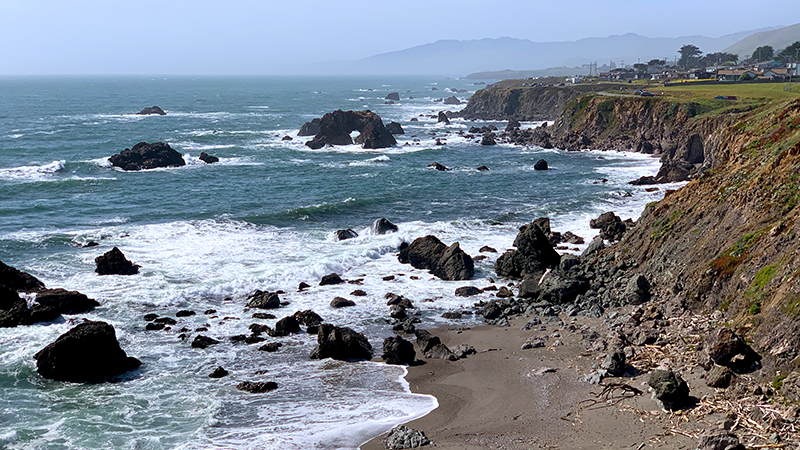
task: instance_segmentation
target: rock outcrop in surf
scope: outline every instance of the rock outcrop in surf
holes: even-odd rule
[[[395,145],[397,142],[393,135],[386,128],[378,115],[368,110],[362,111],[347,111],[337,110],[323,116],[320,121],[320,130],[311,141],[306,142],[307,146],[313,149],[318,149],[328,145],[352,145],[354,141],[349,134],[353,131],[359,131],[359,136],[355,138],[355,143],[361,144],[363,148],[372,149],[385,148]]]
[[[126,149],[119,153],[110,157],[109,161],[113,165],[121,168],[126,171],[132,171],[168,167],[180,167],[186,164],[181,154],[173,149],[167,144],[160,142],[149,144],[145,142],[140,142],[130,149]]]

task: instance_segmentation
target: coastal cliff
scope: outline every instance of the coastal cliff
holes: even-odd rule
[[[551,127],[509,132],[510,138],[520,144],[546,145],[573,150],[584,148],[627,150],[661,155],[665,167],[686,167],[692,182],[647,207],[631,231],[600,255],[604,258],[637,267],[629,275],[643,274],[652,284],[653,298],[699,312],[722,312],[732,327],[746,335],[765,358],[763,375],[796,370],[800,353],[800,255],[797,251],[800,223],[800,99],[731,106],[722,103],[677,101],[666,99],[595,95],[585,95],[570,102]]]

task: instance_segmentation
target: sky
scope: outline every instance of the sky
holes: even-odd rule
[[[498,0],[488,1],[466,0],[406,0],[402,1],[324,0],[278,1],[274,0],[129,0],[0,0],[0,75],[71,74],[265,74],[292,73],[294,67],[313,67],[316,62],[353,60],[445,39],[471,39],[511,37],[536,41],[572,41],[587,37],[599,37],[630,32],[650,37],[672,37],[696,35],[715,37],[741,31],[788,25],[800,22],[800,3],[796,0],[774,0],[767,4],[738,0],[676,0],[672,1],[594,0],[551,1]]]

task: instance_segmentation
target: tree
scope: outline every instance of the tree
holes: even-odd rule
[[[697,67],[702,51],[695,45],[688,44],[681,47],[679,51],[681,57],[678,62],[678,66],[682,67],[685,69],[689,69]]]
[[[758,62],[771,61],[774,56],[774,48],[769,45],[765,45],[767,46],[762,46],[755,49],[751,57],[752,61]]]
[[[725,63],[736,63],[738,60],[738,55],[733,54],[725,52],[719,52],[717,53],[711,53],[706,55],[699,60],[699,65],[703,67],[721,65]]]
[[[800,61],[800,41],[797,41],[792,44],[784,49],[777,55],[775,59],[782,62],[786,63],[791,62],[796,62]]]
[[[655,59],[651,59],[647,64],[648,66],[655,67],[665,66],[666,64],[666,60]]]

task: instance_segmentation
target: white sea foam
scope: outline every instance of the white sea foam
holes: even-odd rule
[[[23,166],[10,168],[0,169],[0,179],[16,181],[43,181],[49,179],[56,174],[64,171],[66,162],[65,159],[48,163],[47,164]]]

